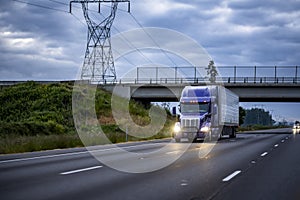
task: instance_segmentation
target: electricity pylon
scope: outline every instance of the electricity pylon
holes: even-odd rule
[[[70,1],[70,13],[72,13],[72,3],[81,3],[83,12],[88,28],[87,44],[83,66],[81,72],[81,80],[88,80],[93,83],[97,83],[116,82],[116,74],[113,57],[111,46],[111,39],[110,41],[111,33],[111,27],[115,18],[117,9],[118,3],[123,2],[128,3],[128,12],[130,12],[130,0],[85,0],[79,1]],[[89,15],[89,4],[96,3],[98,4],[98,11],[100,14],[100,7],[101,3],[111,3],[111,10],[109,16],[106,16],[105,19],[98,23],[92,20]]]

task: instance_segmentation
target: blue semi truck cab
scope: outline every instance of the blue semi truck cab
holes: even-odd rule
[[[236,128],[238,127],[239,103],[239,97],[229,90],[222,86],[216,85],[218,86],[186,86],[183,90],[181,95],[179,108],[180,114],[180,118],[179,122],[176,122],[173,131],[173,135],[177,143],[178,141],[187,140],[191,141],[199,139],[204,139],[207,137],[214,138],[218,138],[218,139],[224,135],[228,135],[232,138],[236,137]]]

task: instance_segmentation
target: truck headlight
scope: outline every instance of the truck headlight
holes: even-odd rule
[[[205,132],[206,133],[210,131],[210,127],[206,126],[202,127],[200,130],[201,132]]]
[[[178,122],[176,122],[174,127],[173,130],[176,134],[177,133],[181,131],[180,123]]]

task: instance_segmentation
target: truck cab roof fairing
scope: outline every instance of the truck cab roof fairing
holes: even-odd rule
[[[182,97],[209,97],[207,98],[211,97],[210,91],[209,87],[205,86],[202,86],[194,87],[189,86],[185,88],[184,89],[182,93]]]

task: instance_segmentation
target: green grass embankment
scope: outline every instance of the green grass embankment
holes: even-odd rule
[[[4,88],[0,91],[0,101],[1,105],[0,114],[0,154],[26,152],[63,148],[82,147],[83,145],[76,131],[74,124],[72,110],[72,99],[73,85],[67,83],[43,85],[31,81],[26,83]],[[95,109],[99,123],[106,136],[112,143],[125,142],[126,138],[125,132],[120,129],[113,118],[111,108],[111,94],[98,88],[95,95]],[[129,109],[131,117],[136,124],[143,126],[147,125],[151,121],[149,115],[149,111],[139,104],[131,100],[129,104]],[[168,115],[167,121],[162,131],[155,135],[146,139],[151,139],[162,138],[170,136],[170,128],[173,123],[173,119]],[[95,138],[89,144],[93,145],[102,144],[101,138]],[[142,139],[129,136],[128,141],[136,141]]]

